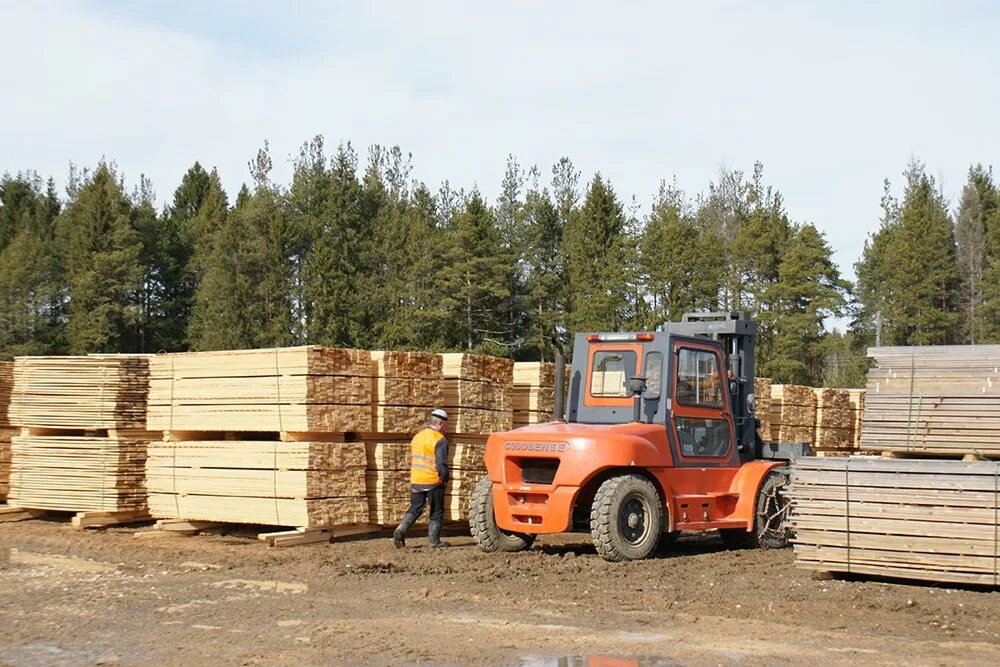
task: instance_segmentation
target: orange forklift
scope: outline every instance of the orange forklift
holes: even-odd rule
[[[539,534],[589,531],[598,553],[609,561],[644,559],[654,554],[662,541],[671,540],[681,531],[717,530],[726,545],[777,548],[788,545],[786,486],[790,461],[809,453],[808,444],[763,443],[757,434],[754,389],[754,349],[757,325],[747,313],[686,313],[680,323],[669,323],[653,333],[578,333],[575,337],[566,418],[562,420],[563,372],[557,368],[555,420],[491,435],[486,448],[487,476],[475,487],[470,504],[470,529],[477,544],[486,552],[527,550]]]

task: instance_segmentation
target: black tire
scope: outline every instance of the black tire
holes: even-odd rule
[[[635,475],[623,475],[608,479],[599,487],[592,505],[590,522],[593,541],[598,553],[606,560],[615,562],[644,559],[654,554],[660,541],[663,523],[663,511],[662,502],[655,486],[646,478]]]
[[[531,534],[512,533],[499,529],[495,520],[493,505],[492,484],[489,478],[483,478],[474,488],[470,500],[470,516],[469,523],[472,536],[476,544],[485,552],[516,552],[529,549],[535,540],[535,535]]]
[[[790,540],[788,525],[788,499],[784,492],[789,479],[786,470],[773,470],[765,478],[758,493],[755,505],[754,525],[752,532],[741,529],[720,529],[720,536],[726,547],[731,549],[752,548],[774,549],[788,547]]]

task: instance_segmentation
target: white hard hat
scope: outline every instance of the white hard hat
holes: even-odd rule
[[[448,421],[448,415],[446,411],[441,408],[436,408],[431,413],[431,417],[439,419],[443,421]]]

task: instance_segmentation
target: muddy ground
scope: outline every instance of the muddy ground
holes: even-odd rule
[[[581,535],[541,540],[529,553],[505,555],[481,554],[468,537],[452,536],[450,550],[428,550],[424,538],[413,538],[405,551],[396,551],[387,537],[280,549],[269,548],[249,531],[187,537],[134,538],[134,527],[80,532],[65,523],[37,520],[0,525],[0,665],[118,664],[357,664],[695,664],[1000,664],[1000,592],[866,581],[821,581],[794,567],[792,551],[724,551],[716,537],[686,537],[656,560],[612,565],[598,558]],[[639,662],[587,662],[587,656],[630,658]]]

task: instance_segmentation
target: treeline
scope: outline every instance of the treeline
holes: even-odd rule
[[[573,332],[580,330],[649,330],[690,310],[751,310],[761,322],[758,371],[782,382],[853,385],[864,381],[863,349],[874,337],[874,312],[881,312],[884,343],[949,342],[996,333],[989,282],[996,262],[996,192],[989,172],[975,167],[954,224],[941,193],[919,165],[911,165],[901,204],[887,191],[883,226],[870,238],[858,268],[857,303],[852,285],[842,278],[824,236],[811,224],[791,221],[779,191],[766,183],[760,163],[748,174],[723,168],[703,193],[690,197],[674,183],[662,183],[647,214],[620,198],[601,173],[586,181],[566,157],[544,174],[509,158],[497,200],[489,203],[477,188],[457,189],[447,182],[435,192],[413,177],[411,159],[397,148],[372,147],[363,164],[348,143],[327,155],[322,137],[315,137],[294,156],[291,184],[275,184],[267,144],[249,164],[251,181],[231,202],[216,172],[192,165],[163,210],[157,210],[151,183],[143,177],[130,192],[113,164],[103,162],[91,171],[72,168],[64,197],[32,171],[0,180],[0,353],[11,354],[178,351],[314,344],[396,349],[467,350],[526,359],[552,360],[556,348],[569,354]],[[827,332],[823,321],[850,313],[856,321],[848,333]],[[966,328],[966,312],[981,324]]]

